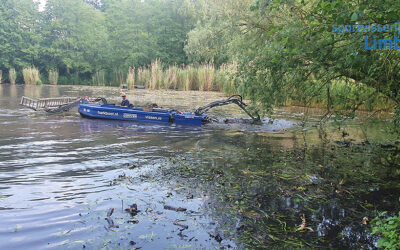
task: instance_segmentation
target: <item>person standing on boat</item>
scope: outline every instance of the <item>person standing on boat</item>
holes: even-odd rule
[[[129,107],[130,103],[129,100],[126,99],[126,94],[124,93],[121,94],[122,99],[121,106],[124,107]]]

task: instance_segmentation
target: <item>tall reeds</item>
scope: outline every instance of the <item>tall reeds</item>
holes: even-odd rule
[[[207,64],[204,64],[200,66],[197,70],[198,74],[199,88],[200,91],[213,91],[214,89],[214,84],[215,68],[212,62]]]
[[[151,68],[150,87],[152,89],[158,89],[164,87],[163,71],[162,64],[160,59],[157,59],[151,63],[150,70]]]
[[[186,91],[193,90],[199,90],[199,72],[197,67],[197,69],[192,66],[193,65],[189,65],[186,67],[187,75],[187,79],[186,83],[185,88]]]
[[[140,67],[139,69],[138,67],[137,78],[137,84],[140,85],[146,86],[146,88],[150,88],[151,71],[146,67]]]
[[[16,70],[14,68],[10,68],[12,69],[9,69],[9,79],[11,84],[15,84],[16,83],[17,73],[16,75]]]
[[[37,84],[40,82],[40,77],[39,70],[34,67],[35,66],[31,66],[27,68],[24,68],[22,73],[23,73],[24,82],[29,85],[32,84],[36,85]]]
[[[57,85],[59,76],[59,73],[57,69],[50,69],[48,73],[49,81],[50,84],[53,85]]]
[[[235,93],[234,78],[237,71],[237,64],[226,64],[217,69],[213,63],[205,63],[199,66],[187,65],[183,65],[179,66],[175,64],[164,68],[162,63],[159,58],[147,66],[139,67],[136,71],[134,67],[130,67],[126,79],[128,88],[133,88],[134,85],[143,85],[150,89],[165,89],[184,90],[188,91],[192,90],[209,91],[225,91],[229,93]]]
[[[165,81],[164,79],[166,89],[177,89],[178,83],[178,72],[179,70],[175,63],[174,65],[168,67],[168,68],[165,72]]]
[[[182,68],[178,68],[176,74],[177,72],[177,83],[175,88],[173,89],[178,90],[184,90],[186,85],[186,83],[188,80],[188,75],[186,71],[183,67],[185,66],[183,64]]]
[[[126,83],[128,87],[128,89],[133,89],[135,84],[135,67],[129,67],[126,79]]]
[[[106,86],[105,72],[104,70],[100,70],[98,71],[94,74],[92,76],[92,84],[96,86]]]

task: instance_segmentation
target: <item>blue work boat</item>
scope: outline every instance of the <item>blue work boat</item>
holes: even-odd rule
[[[36,110],[45,110],[46,112],[53,113],[66,112],[79,105],[79,112],[82,117],[112,120],[135,121],[159,123],[169,124],[174,123],[180,125],[201,125],[212,121],[205,112],[206,112],[212,108],[232,104],[238,105],[245,113],[251,117],[254,124],[260,124],[261,120],[258,114],[253,115],[247,110],[246,105],[243,101],[241,95],[233,95],[226,99],[212,102],[198,108],[193,112],[182,112],[177,110],[156,108],[151,108],[135,106],[131,105],[127,107],[116,106],[115,104],[108,104],[106,99],[102,97],[99,97],[95,99],[88,97],[79,98],[63,97],[56,98],[34,99],[23,96],[21,100],[20,105]]]
[[[175,110],[171,110],[155,108],[135,107],[124,107],[116,106],[112,104],[105,104],[101,105],[97,104],[80,104],[79,111],[82,117],[91,118],[104,119],[115,120],[138,121],[145,122],[162,123],[167,124],[174,123],[178,125],[202,125],[206,120],[207,114],[195,115],[194,113],[188,112],[183,113],[179,111]]]

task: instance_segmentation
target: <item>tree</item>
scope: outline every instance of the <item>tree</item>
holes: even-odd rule
[[[21,68],[35,63],[38,55],[40,37],[37,32],[39,28],[37,26],[38,13],[36,9],[36,5],[30,0],[3,0],[0,4],[0,69],[8,69],[12,67]]]
[[[104,67],[106,55],[104,52],[107,51],[107,35],[104,16],[102,12],[87,4],[80,0],[72,0],[68,1],[56,0],[48,0],[43,15],[43,34],[45,38],[42,47],[42,54],[41,61],[46,63],[47,68],[57,67],[68,73],[73,72],[77,75],[82,74],[89,76],[94,72]]]
[[[397,104],[397,111],[400,105],[399,62],[400,51],[394,50],[365,50],[363,37],[375,35],[370,32],[347,32],[340,35],[333,31],[333,25],[346,24],[354,25],[361,24],[395,24],[400,13],[400,1],[374,1],[336,0],[332,1],[316,0],[307,1],[301,0],[264,0],[244,1],[230,0],[224,8],[224,13],[217,8],[221,1],[211,0],[209,11],[215,19],[203,20],[190,34],[186,51],[191,55],[202,55],[212,51],[208,57],[215,58],[222,54],[228,55],[229,60],[239,60],[238,86],[241,91],[255,102],[261,103],[264,110],[268,110],[275,105],[280,105],[289,99],[298,99],[307,104],[323,91],[326,95],[328,111],[331,106],[330,88],[336,80],[345,81],[352,86],[372,89],[366,96],[360,93],[351,100],[351,109],[355,110],[361,105],[367,102],[369,98],[378,95],[385,97]],[[218,40],[224,40],[224,36],[212,36],[213,40],[206,43],[200,42],[209,34],[213,34],[215,27],[225,27],[234,34],[228,46],[220,46]],[[395,36],[394,32],[378,33],[379,39]]]
[[[110,45],[113,51],[112,61],[112,65],[126,68],[130,65],[140,66],[149,64],[154,58],[159,58],[164,62],[171,64],[176,63],[185,63],[187,58],[183,49],[187,33],[193,26],[194,20],[182,7],[184,3],[183,0],[170,0],[166,1],[156,0],[150,0],[144,1],[136,0],[130,1],[126,0],[116,1],[110,0],[106,2],[106,7],[105,11],[107,19],[107,25],[110,36]]]
[[[206,1],[200,0],[186,4],[198,10],[197,18],[200,18],[195,28],[188,33],[188,41],[185,47],[185,51],[190,61],[195,63],[210,62],[210,61],[214,62],[217,66],[230,61],[235,60],[235,58],[241,56],[237,48],[237,42],[241,41],[243,34],[241,31],[242,16],[246,10],[249,11],[250,1],[249,0],[239,1],[235,0],[219,1]]]

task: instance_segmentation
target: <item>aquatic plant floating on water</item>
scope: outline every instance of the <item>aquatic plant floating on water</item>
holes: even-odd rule
[[[314,232],[314,231],[311,227],[307,227],[306,225],[306,221],[305,214],[302,214],[301,219],[302,219],[302,223],[296,231],[302,231],[309,230],[310,232]]]

